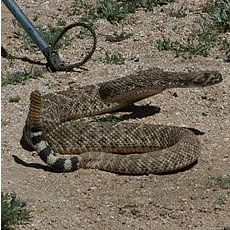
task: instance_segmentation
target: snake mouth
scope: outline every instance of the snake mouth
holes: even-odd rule
[[[211,83],[210,84],[212,85],[222,82],[223,80],[222,74],[216,71],[214,76],[212,77],[210,81]]]

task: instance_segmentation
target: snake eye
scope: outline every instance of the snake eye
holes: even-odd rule
[[[205,72],[203,75],[197,78],[196,77],[195,83],[199,85],[201,85],[206,82],[207,78],[207,74]]]

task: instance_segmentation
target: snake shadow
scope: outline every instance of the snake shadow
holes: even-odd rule
[[[150,105],[138,105],[132,104],[119,110],[116,111],[119,112],[129,112],[129,114],[125,114],[120,117],[120,119],[121,121],[131,119],[142,118],[155,115],[156,114],[160,112],[161,108],[156,106]],[[187,129],[188,129],[194,133],[196,135],[203,135],[206,133],[202,131],[195,128],[187,127],[183,127]]]
[[[12,155],[12,156],[14,159],[14,160],[16,163],[25,167],[36,169],[40,169],[47,172],[58,173],[62,173],[52,168],[47,165],[43,165],[39,163],[28,163],[24,161],[17,156],[16,155]]]
[[[120,120],[126,120],[131,119],[142,118],[154,115],[160,112],[161,108],[156,106],[150,105],[138,105],[132,104],[128,106],[127,106],[116,111],[117,112],[127,112],[130,114],[125,114],[120,117]]]
[[[42,170],[47,172],[56,173],[71,173],[69,172],[61,172],[50,167],[46,165],[43,165],[39,163],[28,163],[24,161],[15,155],[12,155],[13,158],[16,163],[21,165],[25,167],[36,169]],[[155,173],[155,175],[168,175],[175,174],[189,170],[195,166],[198,162],[198,160],[196,161],[190,165],[181,169],[168,172],[160,173]],[[141,176],[139,175],[135,175],[125,174],[113,173],[116,174],[119,176],[128,176],[126,175],[133,176]],[[149,175],[151,175],[150,173]]]

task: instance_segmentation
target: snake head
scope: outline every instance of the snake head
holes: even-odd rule
[[[203,87],[213,85],[219,83],[223,80],[221,73],[217,71],[201,71],[194,73],[193,71],[192,75],[193,73],[192,82],[193,86],[198,87]]]

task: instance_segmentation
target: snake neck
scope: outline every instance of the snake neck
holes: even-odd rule
[[[186,87],[190,87],[185,80],[185,75],[179,77],[173,73],[161,72],[155,73],[147,71],[142,76],[138,75],[131,75],[127,77],[123,78],[117,79],[107,82],[101,84],[99,89],[99,93],[103,101],[108,102],[116,102],[121,103],[128,102],[136,102],[143,99],[153,96],[167,89],[171,88]]]
[[[102,99],[107,102],[121,102],[132,99],[133,102],[155,95],[165,90],[165,89],[176,88],[204,87],[218,83],[222,81],[222,77],[220,73],[216,71],[208,71],[184,72],[166,72],[160,69],[155,68],[144,71],[141,71],[135,74],[109,81],[101,84],[99,89],[99,93]]]

